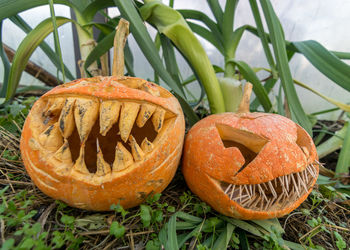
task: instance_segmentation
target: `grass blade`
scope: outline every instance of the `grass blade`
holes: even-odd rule
[[[53,32],[54,38],[55,50],[56,54],[58,54],[60,62],[61,69],[63,80],[64,83],[65,81],[65,73],[64,66],[63,62],[61,49],[59,39],[57,28],[56,17],[54,9],[53,0],[49,0],[49,2],[51,18],[53,26]],[[57,76],[57,79],[59,79],[59,76]]]
[[[350,91],[350,77],[349,79],[350,71],[350,66],[338,59],[335,55],[330,52],[317,42],[310,40],[312,41],[293,42],[293,44],[310,62],[314,66],[322,73],[330,79],[346,90]]]
[[[343,143],[342,148],[340,152],[335,171],[337,177],[343,175],[341,174],[348,175],[350,167],[350,153],[349,155],[350,149],[350,128],[348,127],[345,134]]]
[[[3,86],[2,87],[0,93],[0,99],[1,98],[4,98],[6,95],[7,88],[8,84],[8,80],[10,69],[10,63],[6,54],[3,47],[2,38],[2,26],[3,22],[1,20],[0,25],[0,46],[1,44],[0,51],[0,56],[3,64],[4,70]],[[0,100],[0,104],[2,104],[2,103],[1,99]],[[2,99],[3,100],[5,99]]]
[[[43,21],[30,32],[23,40],[17,49],[15,56],[14,56],[9,76],[9,84],[7,90],[6,96],[6,100],[11,99],[14,95],[23,71],[30,57],[33,52],[46,37],[48,35],[53,31],[53,25],[50,18]],[[57,27],[58,27],[68,22],[72,22],[73,20],[67,18],[61,17],[56,17]]]
[[[265,88],[267,94],[269,94],[272,89],[275,85],[278,79],[271,78],[267,80],[266,81],[264,85],[264,89]],[[255,98],[251,104],[250,107],[252,111],[257,110],[260,105],[261,105],[258,99],[259,98]]]
[[[170,39],[169,39],[165,36],[161,34],[160,36],[160,40],[162,48],[164,60],[165,62],[166,68],[174,80],[178,83],[182,82],[181,81],[181,76],[176,60],[174,49],[172,44],[171,43]]]
[[[58,56],[44,40],[39,46],[47,56],[51,62],[55,65],[57,69],[60,69],[60,60]],[[16,15],[11,17],[10,16],[10,20],[27,34],[33,29],[18,15]],[[64,65],[64,69],[66,77],[71,80],[74,80],[75,78],[67,66]]]
[[[196,37],[190,29],[180,13],[173,9],[157,1],[149,0],[140,10],[143,18],[153,24],[158,28],[159,32],[165,34],[176,46],[181,52],[194,70],[198,76],[206,91],[209,103],[212,113],[220,113],[225,111],[224,101],[219,84],[212,66],[208,57],[205,51]]]
[[[292,114],[292,119],[298,123],[312,136],[312,127],[311,123],[305,113],[300,102],[295,89],[292,78],[289,66],[286,52],[285,41],[279,20],[278,19],[269,0],[261,0],[260,2],[264,13],[268,28],[270,32],[270,36],[272,43],[277,64],[278,65],[279,75],[287,98],[288,104]]]
[[[242,61],[229,60],[227,63],[234,63],[238,68],[241,74],[242,74],[245,79],[253,84],[253,90],[257,97],[259,101],[262,105],[264,109],[266,112],[270,112],[272,108],[272,105],[270,100],[264,87],[263,87],[261,82],[256,75],[252,68],[246,63]]]
[[[177,215],[176,213],[170,217],[168,224],[168,228],[167,232],[168,234],[168,238],[166,246],[166,249],[173,250],[177,250],[179,249],[178,244],[176,232],[176,221]]]

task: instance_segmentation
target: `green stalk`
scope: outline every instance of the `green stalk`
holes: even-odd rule
[[[76,27],[78,36],[80,50],[81,58],[82,61],[85,62],[87,57],[94,48],[95,46],[95,42],[93,36],[93,28],[94,27],[86,25],[84,29],[81,27],[91,22],[93,20],[87,19],[78,11],[79,10],[74,9],[78,25],[76,23]],[[88,71],[93,75],[98,75],[99,70],[98,67],[97,62],[95,61],[88,67]]]
[[[189,27],[184,19],[179,12],[165,5],[158,1],[152,0],[146,0],[144,5],[140,10],[143,19],[146,20],[157,27],[160,33],[162,33],[168,37],[176,46],[181,52],[191,65],[205,89],[207,94],[210,107],[212,113],[220,113],[225,112],[225,106],[223,96],[214,70],[205,51],[196,37]]]

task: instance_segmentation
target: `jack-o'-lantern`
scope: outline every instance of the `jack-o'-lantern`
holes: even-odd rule
[[[245,105],[243,101],[239,113],[229,113],[217,114],[206,117],[192,127],[185,139],[183,162],[182,170],[189,188],[203,200],[219,212],[225,215],[242,219],[265,219],[283,216],[298,207],[307,197],[316,181],[318,174],[318,165],[316,149],[312,139],[304,129],[292,121],[280,115],[263,113],[249,113],[249,96],[248,100],[248,108],[244,107],[247,103],[247,98],[245,93]]]
[[[21,141],[21,151],[24,164],[34,183],[47,195],[67,203],[72,206],[92,210],[109,210],[112,204],[120,204],[125,208],[133,207],[143,202],[148,195],[161,192],[169,184],[175,173],[181,156],[185,126],[182,110],[176,98],[167,90],[157,85],[142,79],[134,77],[115,76],[107,77],[100,76],[81,79],[56,87],[41,97],[34,105],[27,118],[23,129]]]

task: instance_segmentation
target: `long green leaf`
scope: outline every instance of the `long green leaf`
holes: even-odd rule
[[[9,0],[3,0],[1,1],[0,2],[0,20],[16,15],[16,14],[29,9],[43,5],[45,5],[48,3],[47,0],[15,0],[17,1]],[[70,7],[79,9],[79,6],[74,5],[71,1],[67,0],[55,0],[54,3],[58,4],[62,4],[66,5]]]
[[[179,83],[181,82],[181,76],[176,60],[174,49],[172,44],[171,43],[170,39],[163,35],[160,35],[160,39],[163,53],[164,60],[165,62],[166,68],[174,80]]]
[[[276,60],[278,65],[279,75],[287,98],[288,104],[292,114],[292,119],[299,123],[311,136],[312,134],[312,127],[311,123],[305,113],[300,102],[295,89],[292,78],[289,66],[286,52],[285,41],[279,20],[278,19],[269,0],[261,0],[261,6],[263,10],[269,31],[270,31],[270,36],[272,43]]]
[[[192,22],[188,21],[187,22],[187,23],[193,32],[197,34],[209,42],[218,49],[218,51],[222,54],[224,54],[224,49],[219,39],[209,30],[202,26]]]
[[[47,56],[50,61],[54,64],[57,69],[60,69],[60,60],[58,56],[45,41],[42,41],[42,42],[39,46]],[[16,15],[9,18],[12,22],[20,28],[27,34],[33,29],[18,15]],[[64,71],[67,78],[71,80],[75,79],[75,78],[69,69],[65,64],[64,66]]]
[[[345,135],[348,130],[349,124],[349,122],[346,122],[344,126],[341,130],[335,132],[335,135],[330,138],[329,139],[318,146],[317,147],[317,152],[320,159],[337,150],[342,147],[344,140]]]
[[[65,82],[65,73],[63,60],[62,55],[59,38],[57,29],[56,16],[55,14],[53,0],[48,0],[50,8],[51,20],[52,20],[53,28],[54,41],[55,47],[55,51],[59,58],[60,62],[61,70],[63,78],[63,82]],[[57,79],[59,79],[59,76],[57,76]]]
[[[269,94],[271,90],[272,90],[276,83],[278,79],[271,78],[267,80],[266,81],[264,85],[264,89],[265,88],[267,94]],[[250,106],[251,110],[257,110],[260,105],[261,105],[257,97],[256,97],[253,101]]]
[[[345,134],[343,143],[342,148],[340,152],[336,167],[335,172],[337,176],[341,176],[343,174],[347,175],[349,173],[350,165],[350,153],[349,155],[350,149],[350,128],[348,127]]]
[[[220,113],[225,111],[225,108],[223,98],[217,78],[209,59],[205,51],[196,37],[190,29],[180,13],[173,9],[157,1],[150,0],[145,2],[145,5],[140,10],[143,18],[156,26],[160,32],[166,35],[176,46],[190,63],[191,66],[195,71],[204,87],[205,88],[209,103],[212,113]]]
[[[195,10],[184,10],[178,9],[180,10],[176,10],[187,20],[187,19],[191,19],[203,22],[210,30],[216,38],[220,41],[222,47],[223,45],[223,38],[220,30],[218,25],[206,15],[202,12]]]
[[[227,63],[232,63],[236,64],[240,72],[246,80],[252,83],[253,85],[253,90],[257,97],[259,101],[262,105],[264,109],[266,112],[270,112],[272,108],[272,105],[270,100],[265,89],[253,70],[248,64],[242,61],[236,61],[232,59],[227,61]]]
[[[130,29],[135,39],[143,53],[154,69],[157,73],[171,89],[175,92],[175,96],[178,98],[181,105],[191,125],[195,123],[199,120],[197,116],[189,105],[185,100],[184,92],[181,85],[177,85],[177,84],[166,70],[163,65],[161,59],[155,46],[145,26],[134,5],[130,1],[114,0],[117,6],[123,17],[130,21]]]
[[[212,12],[213,13],[216,20],[220,28],[222,29],[223,25],[224,18],[224,14],[222,10],[218,1],[219,0],[207,0],[208,3]],[[232,3],[232,0],[231,1]]]
[[[7,90],[6,96],[6,100],[11,99],[15,93],[17,87],[23,71],[29,59],[33,52],[46,37],[48,35],[53,31],[53,25],[50,18],[43,21],[30,32],[23,40],[19,46],[14,56],[9,76],[9,84]],[[68,22],[72,22],[73,20],[67,18],[61,17],[56,17],[57,25],[58,27]]]
[[[230,223],[226,223],[226,227],[225,228],[221,233],[215,242],[213,248],[211,249],[215,250],[218,250],[227,249],[229,243],[231,239],[232,234],[235,227]]]
[[[330,52],[317,42],[310,40],[312,41],[293,42],[293,44],[310,62],[312,64],[322,73],[340,86],[349,91],[350,91],[350,66],[338,59],[335,55]]]
[[[270,48],[268,44],[268,40],[263,26],[259,10],[257,4],[256,0],[249,0],[254,19],[257,26],[257,31],[261,41],[261,43],[263,47],[266,58],[272,71],[273,78],[277,79],[277,71],[276,67]]]
[[[8,84],[8,80],[10,69],[10,63],[6,54],[3,48],[2,37],[2,26],[3,22],[1,20],[0,25],[0,56],[3,64],[4,70],[3,85],[0,92],[0,98],[1,98],[5,98],[6,93]],[[2,104],[2,101],[0,101],[0,104]],[[1,99],[3,100],[5,99]]]
[[[170,217],[168,224],[168,239],[166,247],[166,249],[173,250],[177,250],[179,249],[178,244],[176,233],[176,213]]]

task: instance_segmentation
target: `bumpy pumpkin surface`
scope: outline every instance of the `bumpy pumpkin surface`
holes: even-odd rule
[[[141,203],[149,194],[161,192],[169,183],[175,174],[181,155],[183,143],[185,125],[182,110],[177,100],[171,93],[157,85],[138,78],[126,77],[94,77],[74,81],[57,87],[45,94],[35,103],[26,120],[21,137],[21,152],[25,167],[33,181],[44,193],[56,199],[61,200],[75,207],[91,210],[109,210],[112,204],[120,204],[126,208],[133,207]]]
[[[290,120],[280,115],[259,113],[245,113],[239,114],[225,113],[210,116],[197,123],[189,132],[185,141],[183,164],[182,170],[189,188],[203,200],[219,212],[228,216],[243,219],[265,219],[283,216],[299,206],[307,197],[316,181],[319,171],[316,151],[313,141],[304,129]]]

